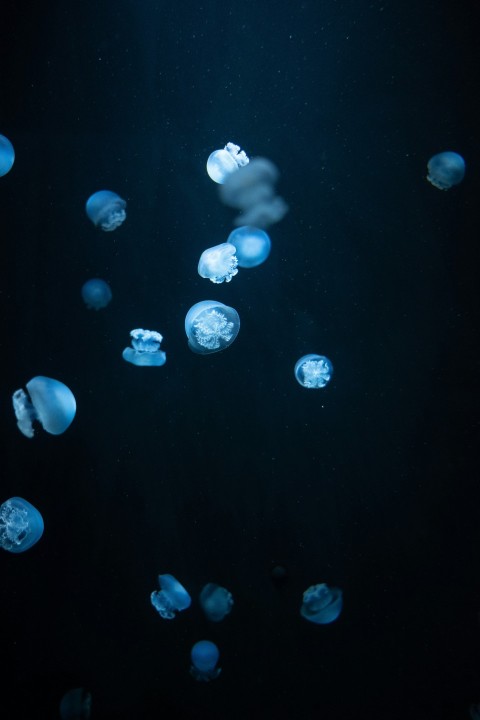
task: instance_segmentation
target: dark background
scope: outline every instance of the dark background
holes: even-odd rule
[[[56,718],[62,693],[80,685],[93,692],[92,718],[430,718],[468,718],[468,704],[480,701],[478,424],[479,124],[478,25],[473,3],[384,1],[154,3],[134,1],[37,4],[3,2],[0,32],[0,130],[16,147],[15,167],[0,180],[1,424],[1,501],[19,494],[39,508],[45,520],[44,538],[24,555],[1,554],[2,718]],[[271,229],[272,253],[264,266],[240,272],[229,285],[214,286],[197,276],[197,261],[204,248],[226,241],[234,213],[222,205],[204,167],[209,153],[232,140],[252,156],[270,157],[282,170],[279,190],[291,207],[287,217]],[[77,416],[65,435],[53,438],[41,430],[29,441],[17,429],[11,405],[12,392],[40,373],[64,381],[77,396]],[[239,337],[227,352],[201,357],[188,350],[183,324],[189,306],[210,297],[236,307],[242,322]],[[338,621],[324,628],[307,622],[298,615],[303,591],[319,581],[344,590],[344,610]],[[134,368],[120,358],[132,327],[160,330],[168,363],[161,369]],[[111,235],[94,228],[83,211],[88,195],[107,187],[127,199],[127,221]],[[192,593],[193,606],[172,622],[161,620],[148,598],[164,572],[173,573]],[[425,180],[428,157],[445,149],[462,153],[468,166],[462,185],[440,193]],[[325,391],[304,391],[292,376],[295,360],[309,351],[327,355],[334,363],[335,377]],[[188,674],[191,644],[207,637],[220,646],[222,674],[214,683],[199,684]],[[236,606],[222,624],[208,624],[197,603],[204,583],[217,582],[232,591]],[[113,302],[98,314],[83,307],[79,289],[89,277],[102,277],[112,285]],[[270,572],[278,562],[288,570],[287,582],[274,585]]]

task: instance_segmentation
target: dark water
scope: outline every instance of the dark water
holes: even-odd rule
[[[40,543],[24,555],[1,554],[2,718],[55,718],[62,693],[82,685],[93,694],[92,718],[370,718],[467,719],[469,703],[480,701],[479,615],[480,599],[478,493],[478,321],[479,71],[475,3],[379,1],[157,3],[141,1],[29,4],[7,1],[0,33],[0,129],[16,146],[16,165],[0,182],[2,500],[23,495],[41,510],[47,527]],[[216,288],[196,274],[197,259],[204,248],[225,241],[233,220],[204,169],[210,151],[236,141],[251,155],[267,156],[281,168],[280,191],[291,207],[287,218],[271,229],[272,253],[266,264]],[[77,397],[78,415],[65,435],[24,438],[16,427],[10,403],[11,392],[39,373],[65,381]],[[243,323],[237,341],[228,351],[203,358],[188,351],[182,321],[193,302],[212,297],[237,308]],[[303,590],[320,581],[344,590],[344,611],[337,622],[321,628],[298,616]],[[103,187],[115,190],[128,201],[128,221],[112,235],[96,230],[83,213],[87,196]],[[173,622],[161,621],[148,601],[158,573],[173,572],[191,592],[195,604]],[[156,370],[134,368],[120,359],[131,328],[157,329],[165,336],[166,367]],[[460,152],[468,162],[465,182],[445,194],[425,181],[428,157],[445,149]],[[292,377],[295,360],[309,351],[327,355],[335,365],[335,377],[326,391],[303,391]],[[196,683],[188,673],[190,647],[204,637],[218,643],[222,676],[210,684]],[[196,601],[204,583],[224,584],[235,596],[234,612],[221,624],[208,624]],[[84,280],[98,276],[109,281],[115,299],[104,312],[87,312],[79,295]],[[277,587],[269,576],[276,563],[287,568],[287,582]]]

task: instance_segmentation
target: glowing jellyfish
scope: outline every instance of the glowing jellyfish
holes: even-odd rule
[[[327,357],[315,354],[307,354],[299,359],[295,365],[294,371],[295,377],[300,385],[308,389],[315,389],[324,388],[330,382],[333,372],[333,366],[331,362]]]
[[[150,597],[152,605],[164,619],[174,619],[176,611],[182,611],[190,606],[191,602],[191,597],[184,587],[170,574],[163,574],[158,576],[159,583],[161,590],[152,592]]]
[[[189,671],[197,681],[207,682],[218,677],[222,669],[216,667],[219,659],[219,651],[217,646],[211,641],[203,640],[194,644],[191,651],[191,657],[192,665]]]
[[[0,135],[0,176],[6,175],[11,169],[14,163],[15,158],[15,154],[13,146],[9,139],[2,135]]]
[[[138,328],[130,332],[132,347],[125,348],[122,354],[123,359],[132,364],[138,366],[158,367],[164,365],[166,361],[166,353],[160,350],[160,345],[164,337],[158,332]]]
[[[463,179],[465,174],[465,162],[462,156],[455,152],[447,151],[435,155],[428,161],[428,171],[427,180],[438,189],[443,190],[448,190],[453,186],[460,183]]]
[[[303,617],[311,622],[318,624],[327,624],[336,620],[342,611],[343,601],[342,591],[338,588],[330,588],[324,582],[310,587],[303,593],[303,601],[300,612]]]
[[[230,282],[232,278],[238,273],[237,265],[238,261],[235,254],[236,250],[235,246],[229,243],[223,243],[206,250],[201,255],[198,266],[198,272],[201,277],[209,279],[214,283],[219,284],[225,281]]]
[[[60,435],[69,427],[74,418],[76,411],[76,403],[73,393],[65,384],[57,380],[43,376],[35,376],[26,385],[28,396],[22,388],[14,392],[12,400],[18,426],[21,432],[27,437],[32,438],[34,434],[32,423],[38,420],[46,432],[55,435]]]
[[[86,214],[95,226],[100,226],[101,229],[107,232],[113,231],[121,225],[126,218],[126,201],[121,198],[117,193],[106,190],[102,190],[91,195],[87,201],[86,206]]]
[[[195,304],[188,312],[185,319],[185,327],[189,348],[194,352],[200,354],[214,353],[225,349],[231,345],[237,336],[240,328],[240,320],[236,310],[219,302],[211,300],[206,300]]]
[[[20,553],[26,551],[36,543],[42,536],[44,529],[44,524],[43,519],[39,511],[30,503],[24,499],[19,497],[12,497],[0,506],[0,546],[7,551],[14,553]]]
[[[230,613],[234,603],[232,595],[228,590],[214,583],[209,583],[205,585],[200,594],[200,604],[205,614],[209,620],[216,622],[223,620],[226,615]]]
[[[248,226],[241,226],[233,231],[228,237],[227,242],[233,245],[236,249],[236,254],[239,266],[245,268],[249,268],[257,266],[264,262],[267,258],[271,249],[271,241],[269,235],[259,228]]]
[[[238,170],[239,167],[243,167],[249,163],[249,159],[244,151],[241,151],[239,146],[229,142],[224,149],[217,150],[211,153],[207,161],[207,173],[213,181],[219,184],[223,184],[228,176]]]
[[[95,278],[85,282],[81,290],[81,294],[87,308],[98,310],[107,306],[110,302],[112,298],[112,293],[109,284],[101,279]]]
[[[86,720],[90,718],[92,701],[92,694],[83,688],[74,688],[65,693],[61,700],[59,709],[60,711],[60,716],[62,720]]]

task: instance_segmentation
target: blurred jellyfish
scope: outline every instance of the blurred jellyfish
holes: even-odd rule
[[[191,602],[191,597],[183,586],[170,574],[163,574],[158,576],[159,583],[161,590],[152,592],[150,597],[152,605],[164,619],[174,619],[176,611],[182,611],[190,606]]]
[[[112,293],[109,285],[102,279],[95,278],[85,282],[81,290],[81,294],[87,308],[98,310],[107,306],[110,302],[112,298]]]
[[[203,640],[194,644],[191,651],[191,657],[192,665],[189,671],[197,681],[207,682],[218,677],[222,669],[216,667],[219,657],[219,651],[217,646],[211,641]]]
[[[303,602],[299,613],[306,619],[317,624],[327,624],[332,622],[337,619],[341,612],[343,603],[342,591],[338,588],[329,588],[324,582],[310,587],[303,593]]]
[[[19,497],[12,497],[0,506],[0,546],[7,551],[14,553],[21,553],[27,550],[35,544],[42,536],[44,529],[44,524],[42,516],[38,510],[30,503],[24,499]]]
[[[228,590],[214,583],[209,583],[205,585],[200,594],[200,604],[205,614],[209,620],[216,622],[223,620],[226,615],[230,613],[234,603],[232,595]]]
[[[241,151],[239,146],[229,142],[224,149],[217,150],[211,153],[207,161],[207,173],[213,181],[219,184],[223,184],[228,176],[238,170],[239,167],[243,167],[249,163],[249,159],[244,151]]]
[[[91,195],[87,201],[86,206],[86,214],[95,226],[100,226],[101,229],[107,232],[113,231],[121,225],[126,218],[126,201],[121,198],[117,193],[106,190],[102,190]]]
[[[277,565],[272,568],[271,573],[271,577],[272,581],[275,585],[280,586],[286,583],[288,579],[288,575],[287,571],[285,567],[281,565]]]
[[[225,349],[231,345],[237,336],[240,328],[240,320],[236,310],[217,301],[205,300],[193,305],[188,312],[185,319],[185,328],[188,339],[189,348],[194,352],[200,354],[206,354],[220,351]]]
[[[242,226],[231,232],[226,242],[235,246],[239,266],[245,268],[249,268],[257,266],[264,262],[267,258],[271,249],[271,241],[269,235],[259,228],[248,226]]]
[[[472,720],[480,720],[480,703],[476,704],[471,704],[469,710],[470,716]]]
[[[0,177],[6,175],[11,169],[14,163],[15,155],[14,149],[12,144],[9,139],[2,135],[0,135]]]
[[[327,357],[315,354],[307,354],[299,359],[295,365],[294,371],[295,377],[301,386],[310,389],[316,389],[323,388],[330,382],[333,372],[333,366],[331,362]]]
[[[241,214],[234,220],[234,225],[240,226],[244,225],[265,228],[281,220],[288,211],[288,207],[281,197],[275,195],[275,185],[279,176],[278,170],[272,162],[265,158],[254,158],[249,164],[226,178],[225,182],[220,188],[220,197],[225,204],[241,210]]]
[[[74,688],[65,693],[61,700],[59,708],[61,720],[86,720],[90,717],[91,711],[92,697],[91,693],[82,688]]]
[[[76,403],[74,395],[65,384],[57,380],[43,376],[35,376],[26,385],[29,397],[22,388],[14,392],[12,400],[18,427],[25,436],[30,438],[34,436],[33,422],[38,420],[46,432],[55,435],[60,435],[69,427],[74,418],[76,411]]]
[[[198,266],[198,273],[201,277],[209,279],[214,283],[219,284],[225,281],[229,282],[238,272],[237,266],[238,262],[235,252],[235,246],[228,243],[223,243],[206,250],[201,255]]]
[[[465,162],[462,156],[455,152],[447,151],[435,155],[428,161],[428,171],[427,180],[438,189],[443,190],[448,190],[454,185],[458,184],[463,180],[465,173]]]
[[[130,332],[132,347],[125,348],[122,354],[123,359],[132,364],[138,366],[143,366],[158,367],[164,365],[166,361],[166,353],[159,349],[162,341],[164,337],[158,332],[138,328]]]

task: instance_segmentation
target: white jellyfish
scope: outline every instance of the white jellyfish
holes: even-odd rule
[[[236,144],[230,142],[222,149],[216,150],[211,153],[207,161],[207,173],[213,181],[219,184],[223,184],[228,176],[238,170],[239,167],[243,167],[249,163],[249,159],[245,152]]]
[[[13,393],[12,400],[18,427],[25,436],[30,438],[34,436],[33,422],[38,421],[49,434],[60,435],[69,427],[73,420],[76,412],[76,403],[74,395],[65,384],[57,380],[43,376],[35,376],[26,385],[27,393],[21,388]]]
[[[170,574],[163,574],[158,576],[160,591],[153,591],[150,597],[151,603],[163,619],[174,619],[176,612],[185,610],[191,605],[191,597],[184,587],[175,577]]]
[[[134,365],[139,366],[158,367],[164,365],[166,361],[166,353],[160,349],[160,345],[164,337],[159,332],[137,328],[130,332],[132,347],[128,347],[123,350],[122,356],[124,360]]]
[[[126,218],[126,201],[121,198],[117,193],[106,190],[102,190],[91,195],[87,201],[86,206],[86,214],[95,226],[99,226],[103,231],[108,232],[114,231],[123,223]]]
[[[333,366],[330,360],[325,356],[314,354],[309,354],[301,357],[296,363],[294,370],[295,378],[301,386],[310,389],[315,389],[324,388],[330,382],[333,372]]]
[[[185,327],[189,348],[194,352],[200,354],[207,354],[220,351],[230,346],[238,335],[240,324],[240,319],[235,309],[216,301],[206,300],[195,304],[188,312],[185,319]]]
[[[200,258],[198,266],[198,273],[201,277],[209,279],[215,284],[219,284],[223,282],[230,282],[232,278],[238,273],[237,267],[238,263],[235,246],[229,243],[221,243],[219,245],[209,248],[203,252]]]
[[[241,226],[232,231],[228,237],[227,242],[235,246],[239,267],[248,268],[256,267],[264,262],[267,258],[271,249],[271,241],[269,235],[264,231],[258,228],[250,226]]]

